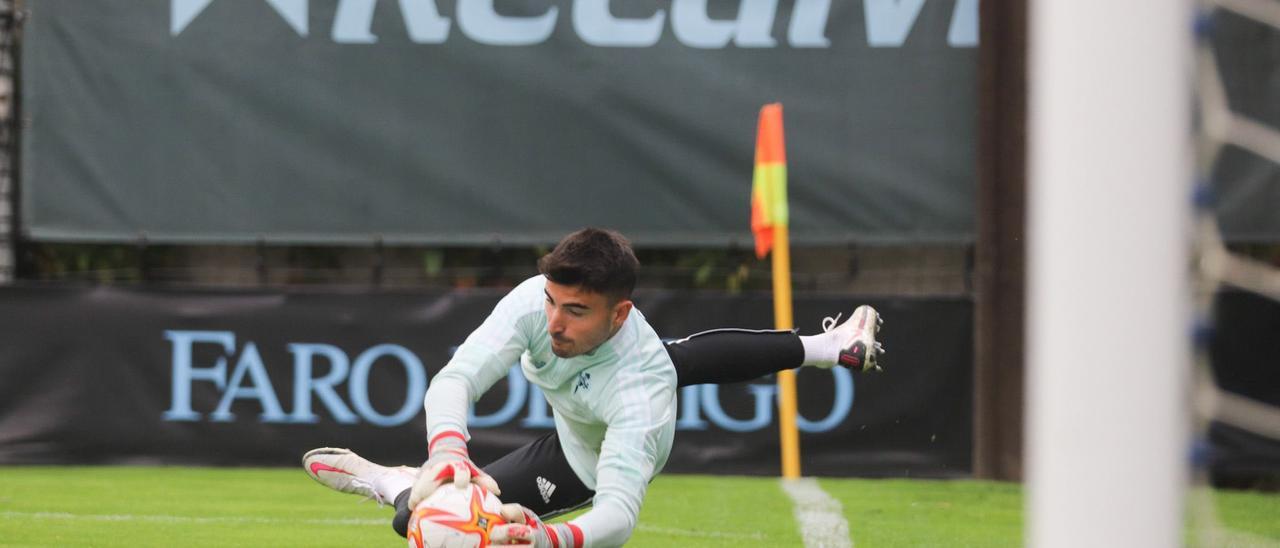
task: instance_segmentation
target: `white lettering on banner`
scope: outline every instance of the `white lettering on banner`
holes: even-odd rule
[[[979,43],[978,33],[979,23],[979,0],[957,0],[951,21],[948,34],[948,44],[954,47],[976,47]]]
[[[830,0],[798,0],[793,10],[788,33],[790,45],[794,47],[815,48],[826,48],[831,44],[824,34],[830,9]]]
[[[559,11],[556,7],[550,7],[546,13],[535,17],[511,17],[498,15],[494,8],[494,0],[457,0],[457,15],[459,26],[463,33],[478,43],[500,46],[521,46],[537,44],[546,41],[553,31]]]
[[[292,423],[315,423],[320,419],[311,410],[311,392],[315,394],[338,423],[353,424],[358,422],[358,418],[336,393],[335,386],[346,380],[350,370],[348,357],[340,348],[326,344],[289,344],[288,348],[294,356],[294,410],[290,417]],[[327,375],[318,379],[312,377],[312,364],[315,356],[324,356],[331,366]]]
[[[724,48],[732,38],[738,47],[772,47],[777,44],[770,35],[777,6],[776,0],[741,0],[738,17],[735,21],[712,20],[707,14],[707,0],[674,0],[672,8],[672,28],[675,35],[680,42],[693,47],[711,49]]]
[[[711,423],[722,429],[738,432],[755,431],[773,425],[774,398],[776,394],[776,385],[747,385],[754,402],[753,416],[749,419],[735,419],[725,412],[720,403],[719,387],[715,385],[682,386],[680,396],[681,411],[677,425],[677,430],[706,430],[709,424],[699,416],[699,411],[704,412]],[[801,415],[797,415],[797,426],[800,431],[811,433],[825,432],[835,429],[849,416],[854,399],[854,384],[852,374],[846,368],[834,368],[829,371],[833,379],[833,399],[831,412],[821,420],[813,421]],[[733,389],[742,389],[735,385]]]
[[[924,5],[925,0],[864,0],[864,9],[865,17],[868,22],[867,31],[868,44],[874,47],[899,47],[904,43],[918,16]],[[870,24],[873,20],[877,24]]]
[[[349,386],[349,395],[359,415],[375,425],[387,427],[403,424],[414,417],[421,408],[427,385],[425,370],[416,356],[403,347],[392,344],[383,344],[369,348],[358,356],[352,368]],[[368,378],[374,362],[381,356],[395,356],[403,367],[407,375],[405,398],[400,408],[395,414],[388,416],[381,415],[373,407],[368,395]]]
[[[864,11],[867,22],[867,34],[868,44],[874,47],[901,47],[909,34],[926,0],[864,0]],[[948,33],[948,44],[954,47],[975,47],[978,43],[978,0],[956,0]]]
[[[573,26],[578,35],[589,45],[598,46],[629,47],[649,47],[657,43],[661,36],[665,11],[659,8],[654,15],[642,20],[614,18],[609,9],[610,0],[581,0],[576,2],[572,14]]]
[[[202,414],[193,409],[191,392],[194,382],[210,382],[221,395],[216,407],[209,415],[209,421],[228,422],[237,419],[230,409],[236,399],[256,400],[263,410],[258,420],[268,423],[314,423],[320,420],[310,407],[313,392],[337,422],[347,424],[357,423],[360,419],[382,427],[396,426],[409,421],[419,412],[427,386],[427,377],[421,361],[409,350],[395,344],[381,344],[365,350],[352,363],[342,350],[332,345],[311,343],[294,343],[286,346],[294,358],[294,410],[287,414],[283,410],[256,343],[249,342],[245,345],[228,380],[227,363],[236,353],[235,333],[227,331],[191,331],[167,330],[164,337],[172,343],[172,388],[170,408],[161,415],[165,421],[201,421]],[[393,415],[383,415],[376,410],[369,399],[368,382],[375,362],[398,362],[406,373],[405,398]],[[211,366],[198,366],[192,362],[195,345],[214,345],[222,351]],[[312,365],[317,355],[329,362],[330,371],[321,378],[312,377]],[[349,408],[334,388],[347,381]],[[395,359],[378,361],[385,356]]]
[[[399,5],[410,39],[416,43],[443,43],[447,38],[451,21],[440,16],[437,10],[435,0],[399,0]],[[337,5],[332,34],[335,43],[375,43],[378,39],[371,31],[376,0],[344,0]]]
[[[778,0],[739,0],[737,18],[730,20],[712,19],[708,13],[708,0],[673,0],[669,13],[673,35],[684,46],[705,49],[722,49],[731,43],[740,48],[773,48],[778,45],[771,31],[778,12]],[[495,0],[453,0],[461,33],[476,43],[498,46],[529,46],[546,42],[555,30],[561,9],[551,5],[540,15],[520,16],[500,15],[495,8]],[[613,0],[573,0],[571,10],[572,29],[585,44],[601,47],[651,47],[659,41],[668,11],[660,8],[646,18],[616,18],[609,9]],[[926,0],[863,0],[866,43],[873,47],[902,47],[915,25]],[[830,42],[826,35],[832,0],[795,0],[787,32],[787,43],[794,48],[829,48]],[[375,44],[379,38],[372,31],[377,0],[338,0],[331,35],[336,44]],[[447,41],[452,21],[440,15],[437,0],[397,0],[411,42],[423,44],[438,44]],[[979,0],[955,0],[947,36],[948,46],[960,48],[977,47]],[[263,0],[300,36],[307,36],[311,0]],[[170,36],[180,35],[215,0],[170,0]]]
[[[226,353],[232,353],[235,348],[234,333],[215,331],[165,331],[165,337],[171,341],[173,346],[171,362],[172,366],[172,381],[171,406],[163,415],[164,420],[177,421],[197,421],[201,416],[192,409],[190,386],[195,381],[212,381],[218,390],[224,390],[226,385],[226,371],[227,361],[225,357],[219,357],[212,367],[198,368],[194,367],[192,361],[192,347],[197,343],[218,343]]]
[[[229,382],[229,389],[225,390],[214,412],[210,414],[210,420],[217,422],[230,422],[236,417],[229,410],[235,399],[254,399],[259,401],[263,409],[261,417],[262,422],[287,422],[255,344],[250,342],[245,347]],[[248,387],[241,387],[247,373],[252,382]]]
[[[366,44],[376,43],[378,37],[371,32],[374,9],[376,0],[355,0],[340,3],[335,14],[332,32],[332,38],[335,43]],[[410,19],[406,14],[405,19],[407,24]]]
[[[419,414],[429,381],[421,360],[407,348],[394,344],[380,344],[366,349],[353,360],[339,347],[322,343],[289,343],[285,346],[293,358],[293,409],[285,413],[256,342],[246,341],[237,353],[236,334],[229,331],[195,331],[167,330],[163,336],[172,344],[171,361],[172,382],[171,405],[161,416],[165,421],[186,422],[201,421],[205,416],[193,407],[192,388],[196,382],[210,383],[219,395],[218,403],[208,415],[209,422],[232,422],[238,418],[230,409],[237,400],[251,400],[263,410],[257,419],[265,423],[312,424],[325,420],[313,410],[313,394],[332,420],[344,425],[367,422],[382,428],[405,424]],[[686,386],[680,389],[677,430],[706,430],[712,426],[734,432],[756,431],[773,425],[776,387],[770,384],[745,385],[750,394],[750,417],[732,417],[722,406],[719,385]],[[472,428],[498,427],[515,424],[525,428],[548,429],[555,427],[552,413],[540,389],[526,380],[517,365],[508,372],[505,400],[492,412],[480,414],[472,406],[467,421]],[[847,368],[831,369],[833,396],[831,411],[819,421],[797,416],[799,430],[806,432],[824,432],[836,429],[849,415],[854,399],[854,381]],[[396,411],[388,416],[377,411],[370,400],[369,379],[375,363],[400,364],[406,376],[404,397]],[[196,348],[204,357],[216,352],[211,364],[195,364]],[[327,361],[328,371],[317,378],[314,371],[317,360]],[[339,391],[339,385],[346,383],[345,399]],[[228,371],[228,363],[235,357],[235,366]],[[727,389],[736,391],[744,389],[737,384]]]

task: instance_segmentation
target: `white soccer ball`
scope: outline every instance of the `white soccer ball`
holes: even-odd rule
[[[461,488],[452,483],[446,483],[438,488],[414,508],[409,521],[407,536],[409,548],[484,548],[489,546],[491,529],[496,525],[507,523],[500,515],[502,502],[492,493],[480,486],[473,483]]]

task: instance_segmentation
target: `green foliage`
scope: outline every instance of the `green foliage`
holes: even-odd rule
[[[86,281],[98,283],[127,282],[138,282],[142,277],[142,249],[135,246],[79,244],[44,244],[28,246],[24,261],[19,266],[19,272],[22,277],[46,280]]]
[[[375,278],[402,287],[510,287],[535,274],[537,259],[552,250],[549,245],[515,247],[491,246],[459,247],[385,246],[190,245],[84,244],[26,242],[18,259],[18,278],[28,280],[108,284],[168,283],[191,285],[346,285],[375,282]],[[770,288],[769,261],[758,261],[749,250],[735,248],[641,249],[636,252],[642,264],[641,286],[721,290],[736,292]]]

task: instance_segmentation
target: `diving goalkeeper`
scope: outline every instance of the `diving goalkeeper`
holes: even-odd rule
[[[664,344],[630,300],[639,264],[627,240],[615,231],[588,228],[570,234],[537,263],[540,274],[525,281],[508,293],[433,379],[424,399],[429,457],[420,468],[378,466],[345,449],[322,448],[308,452],[303,463],[310,476],[330,488],[395,504],[394,530],[404,537],[412,508],[452,476],[452,467],[466,466],[473,480],[494,492],[526,517],[494,528],[491,540],[540,547],[621,546],[635,529],[648,483],[662,470],[670,454],[677,416],[677,387],[694,384],[739,382],[804,365],[829,368],[839,364],[861,372],[878,368],[878,314],[869,306],[859,306],[848,320],[815,336],[799,336],[793,331],[718,329]],[[467,419],[468,406],[506,375],[517,360],[525,377],[541,389],[554,412],[555,430],[480,469],[469,459]],[[541,521],[589,505],[593,508],[567,523],[546,524]]]

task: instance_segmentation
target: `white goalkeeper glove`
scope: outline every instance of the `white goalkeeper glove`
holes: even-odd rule
[[[535,548],[581,548],[585,541],[580,528],[570,523],[545,524],[536,514],[521,505],[512,503],[503,505],[500,514],[509,523],[493,526],[490,532],[491,545],[498,546],[520,545]]]
[[[429,444],[429,458],[421,467],[411,490],[408,505],[411,510],[440,486],[449,482],[464,488],[469,483],[476,483],[497,496],[501,493],[496,481],[473,463],[469,457],[465,441],[461,433],[450,431],[445,431],[435,437]]]

